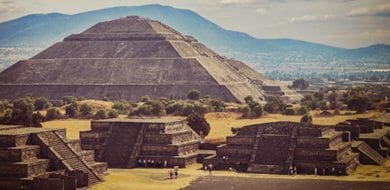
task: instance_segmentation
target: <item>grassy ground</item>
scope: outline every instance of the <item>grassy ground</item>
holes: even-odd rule
[[[153,190],[157,189],[162,190],[181,189],[189,185],[191,181],[195,180],[203,176],[208,176],[209,174],[199,169],[202,166],[199,164],[195,164],[187,168],[179,170],[179,175],[178,179],[170,180],[168,174],[168,169],[153,169],[147,168],[125,169],[108,169],[109,175],[105,176],[104,182],[96,185],[91,188],[94,190],[128,189],[134,189]],[[361,166],[349,176],[326,176],[300,175],[295,176],[279,175],[261,174],[239,173],[227,171],[213,171],[213,176],[232,177],[241,177],[255,179],[322,179],[327,180],[350,181],[379,181],[390,182],[390,160],[388,160],[384,166],[366,166],[368,165]],[[379,177],[375,176],[379,173]]]
[[[90,130],[90,120],[72,119],[67,119],[65,120],[58,120],[50,121],[42,123],[43,127],[48,128],[66,128],[67,137],[70,139],[79,139],[79,132],[82,131]]]

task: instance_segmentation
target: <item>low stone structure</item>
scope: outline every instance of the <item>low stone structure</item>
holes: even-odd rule
[[[212,164],[217,169],[226,169],[232,167],[238,170],[251,172],[262,173],[287,174],[292,169],[301,174],[311,174],[315,173],[323,175],[345,175],[350,170],[354,170],[358,163],[358,154],[351,151],[351,142],[343,142],[343,132],[339,132],[326,127],[319,127],[305,126],[299,123],[287,122],[277,122],[273,123],[257,124],[243,127],[238,129],[235,135],[227,137],[226,144],[217,147],[216,155],[205,158],[203,164],[206,165]]]
[[[80,133],[81,145],[83,149],[94,150],[97,159],[108,163],[109,167],[123,168],[144,167],[168,167],[177,166],[182,167],[195,162],[198,155],[198,147],[200,142],[200,138],[186,123],[184,119],[110,119],[106,120],[98,120],[90,122],[92,130]]]
[[[365,118],[359,118],[355,120],[348,120],[339,124],[334,128],[338,131],[342,131],[348,134],[348,138],[353,139],[352,147],[354,151],[360,153],[360,162],[364,164],[373,164],[380,165],[384,163],[389,156],[390,142],[390,134],[389,127],[384,126],[384,123]]]
[[[82,151],[78,140],[66,140],[66,133],[65,129],[27,128],[20,126],[0,126],[0,189],[25,189],[38,190],[61,189],[70,190],[100,182],[102,176],[106,171],[107,167],[106,163],[94,162],[94,151]]]

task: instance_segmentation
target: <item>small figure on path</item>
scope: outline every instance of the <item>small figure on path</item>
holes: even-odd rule
[[[170,176],[170,179],[173,179],[173,170],[171,169],[170,168],[168,172]]]

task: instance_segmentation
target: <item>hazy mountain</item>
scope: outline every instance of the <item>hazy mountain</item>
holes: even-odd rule
[[[1,47],[11,48],[13,47],[35,49],[40,49],[45,48],[57,41],[61,40],[66,36],[73,33],[78,33],[97,23],[102,21],[115,19],[130,15],[137,15],[161,21],[166,24],[185,34],[192,35],[200,41],[223,55],[242,60],[250,64],[259,69],[266,69],[282,66],[288,67],[295,64],[302,66],[316,64],[323,66],[336,64],[344,66],[353,65],[358,67],[370,64],[387,66],[390,62],[390,46],[381,44],[363,48],[353,49],[346,49],[302,41],[289,39],[259,39],[241,32],[226,30],[202,17],[193,11],[173,8],[168,6],[156,5],[146,5],[144,6],[122,7],[117,7],[86,12],[73,15],[68,15],[56,13],[46,14],[35,14],[0,23],[0,56],[3,57],[2,51]],[[24,54],[18,57],[25,59],[35,54],[37,50]],[[2,58],[0,64],[6,63]]]

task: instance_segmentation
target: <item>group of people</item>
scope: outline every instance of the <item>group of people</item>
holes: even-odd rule
[[[213,165],[211,164],[206,165],[208,166],[205,165],[203,169],[204,169],[205,172],[208,171],[210,176],[211,174],[212,176]]]
[[[168,172],[170,179],[177,179],[178,175],[178,172],[179,168],[180,167],[176,166],[172,169],[169,169]]]
[[[138,162],[139,167],[144,167],[161,168],[166,168],[168,163],[167,160],[162,161],[160,160],[154,161],[156,160],[150,159],[139,159]]]

